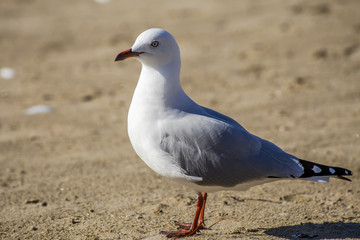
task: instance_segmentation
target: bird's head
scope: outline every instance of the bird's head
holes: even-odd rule
[[[153,67],[161,67],[169,64],[176,61],[180,61],[180,53],[178,45],[176,41],[172,35],[166,31],[162,29],[157,28],[153,28],[145,31],[138,36],[135,42],[131,48],[127,50],[123,51],[117,55],[115,61],[123,60],[131,57],[135,58],[144,64]]]

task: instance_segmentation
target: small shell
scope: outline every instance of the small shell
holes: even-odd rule
[[[8,67],[4,67],[0,69],[0,77],[4,79],[11,79],[15,77],[16,73],[14,69]]]
[[[53,108],[49,106],[43,105],[39,105],[31,107],[26,110],[26,114],[29,115],[39,114],[46,113],[51,113],[53,112]]]

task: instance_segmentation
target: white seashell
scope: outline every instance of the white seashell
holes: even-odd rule
[[[53,108],[49,106],[43,105],[38,105],[31,107],[26,110],[26,114],[29,115],[39,114],[46,113],[51,113],[53,112]]]
[[[110,2],[110,0],[94,0],[94,2],[101,4],[105,4]]]
[[[8,67],[4,67],[0,69],[0,77],[4,79],[11,79],[15,77],[16,73],[14,69]]]

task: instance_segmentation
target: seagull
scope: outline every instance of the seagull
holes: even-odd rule
[[[246,129],[233,119],[209,108],[200,105],[193,101],[183,90],[180,83],[180,76],[181,62],[179,46],[173,36],[167,31],[157,28],[151,28],[141,33],[131,48],[121,52],[116,57],[115,61],[134,58],[142,64],[141,73],[131,103],[128,114],[128,135],[135,152],[151,169],[161,175],[193,189],[197,195],[196,212],[192,223],[188,224],[177,221],[178,230],[161,232],[170,238],[177,238],[190,236],[195,234],[205,227],[204,215],[207,193],[225,190],[236,190],[243,191],[253,186],[281,179],[303,179],[321,182],[328,182],[330,177],[336,177],[344,180],[352,181],[345,177],[352,175],[352,171],[342,168],[323,165],[301,159],[284,151],[274,144],[250,133]]]

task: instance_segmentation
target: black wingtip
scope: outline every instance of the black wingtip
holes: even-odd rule
[[[352,181],[351,180],[343,176],[351,176],[354,174],[350,170],[342,168],[323,165],[300,159],[299,160],[300,164],[302,165],[304,169],[304,173],[298,178],[307,178],[319,176],[319,177],[323,176],[336,177],[343,180],[350,181]]]
[[[348,178],[344,177],[340,175],[338,175],[337,178],[351,182],[352,182],[352,180]]]

